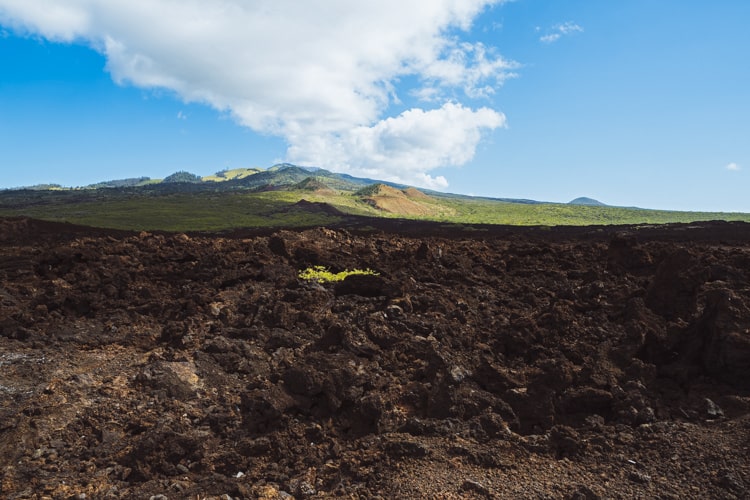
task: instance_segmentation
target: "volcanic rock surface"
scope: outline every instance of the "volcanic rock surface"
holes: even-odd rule
[[[720,223],[663,227],[575,228],[475,228],[467,233],[441,225],[392,226],[365,232],[343,229],[190,235],[115,232],[17,219],[0,220],[0,497],[5,498],[519,498],[748,498],[750,492],[750,226]],[[335,271],[370,268],[379,276],[359,276],[336,285],[302,282],[299,271],[317,264]]]

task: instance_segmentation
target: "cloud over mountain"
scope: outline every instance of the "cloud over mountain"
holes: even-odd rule
[[[505,125],[505,115],[488,107],[472,109],[460,101],[486,97],[514,73],[515,64],[502,58],[492,47],[466,41],[455,33],[467,32],[480,12],[506,0],[382,0],[378,2],[267,0],[245,1],[149,0],[0,0],[0,23],[15,30],[62,42],[87,43],[107,57],[107,68],[116,82],[140,87],[170,89],[187,101],[203,102],[234,117],[241,124],[262,133],[282,136],[288,143],[287,157],[292,160],[434,187],[446,186],[445,178],[432,178],[428,172],[435,167],[462,165],[472,158],[483,133]],[[407,96],[429,96],[429,107],[392,111]]]

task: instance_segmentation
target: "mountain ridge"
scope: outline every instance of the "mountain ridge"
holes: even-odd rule
[[[477,197],[418,189],[390,182],[379,182],[324,170],[282,164],[271,170],[243,169],[225,170],[196,182],[192,174],[173,175],[170,182],[141,178],[100,183],[91,188],[66,188],[50,185],[44,190],[0,190],[0,216],[23,216],[85,225],[120,229],[174,231],[221,231],[242,228],[293,228],[338,225],[342,227],[369,228],[410,219],[450,225],[455,229],[471,227],[474,232],[493,225],[534,226],[640,224],[658,224],[718,220],[750,222],[750,213],[682,212],[606,206],[587,206],[502,198]]]
[[[67,187],[56,184],[43,184],[5,189],[0,191],[15,191],[32,190],[36,191],[55,190],[140,190],[164,193],[209,191],[227,191],[248,190],[252,191],[291,190],[309,178],[326,186],[330,189],[353,193],[364,187],[379,184],[402,190],[410,188],[426,196],[451,199],[472,199],[527,204],[541,204],[550,202],[525,199],[494,197],[476,197],[462,194],[441,192],[389,181],[354,176],[349,174],[332,172],[323,168],[310,166],[301,166],[290,163],[278,163],[266,169],[256,167],[227,169],[202,177],[187,171],[177,171],[161,180],[145,176],[133,178],[107,180],[79,187]]]

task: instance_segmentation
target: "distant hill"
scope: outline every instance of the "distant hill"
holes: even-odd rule
[[[202,181],[207,182],[222,182],[236,179],[240,179],[262,172],[262,170],[258,168],[240,168],[236,169],[226,169],[209,176],[202,177]]]
[[[320,180],[313,177],[308,177],[301,182],[291,186],[292,189],[315,192],[320,194],[324,194],[333,193],[333,190],[326,184]]]
[[[219,231],[242,228],[317,227],[340,223],[344,227],[377,227],[377,218],[430,220],[440,224],[472,225],[471,231],[483,231],[488,224],[545,226],[564,225],[653,224],[720,220],[750,222],[750,214],[732,214],[708,212],[680,212],[608,206],[594,199],[583,197],[564,203],[548,203],[524,199],[477,197],[440,192],[289,164],[279,164],[267,169],[244,168],[218,171],[215,175],[200,177],[189,172],[176,172],[163,180],[140,178],[105,181],[91,186],[73,188],[49,184],[0,191],[0,217],[19,216],[61,221],[92,226],[132,230],[195,231]]]
[[[39,184],[12,189],[8,191],[17,190],[41,191],[61,190],[65,189],[62,185],[53,183],[51,184]]]
[[[304,182],[310,183],[314,180],[327,187],[328,189],[353,192],[366,186],[383,181],[359,178],[344,174],[334,173],[324,169],[308,167],[302,167],[285,163],[272,166],[266,170],[261,170],[254,174],[224,182],[227,187],[265,191],[271,189],[293,189],[295,185],[299,185]]]
[[[142,186],[154,182],[159,182],[157,181],[152,181],[150,177],[140,177],[136,178],[131,178],[106,181],[89,185],[84,188],[89,189],[116,188],[133,187]]]
[[[575,205],[596,206],[607,206],[607,205],[595,199],[586,197],[580,197],[573,200],[568,203],[570,205]]]
[[[163,179],[162,183],[198,183],[202,182],[201,176],[184,171],[179,171]]]
[[[106,189],[113,191],[141,192],[155,194],[196,194],[204,192],[240,192],[245,191],[259,193],[282,191],[299,193],[307,191],[316,202],[329,202],[334,199],[361,213],[427,218],[438,217],[451,217],[456,215],[455,203],[472,202],[479,203],[546,204],[539,201],[523,199],[493,198],[476,197],[418,189],[406,185],[380,180],[356,177],[348,174],[335,173],[318,167],[303,167],[288,163],[279,163],[267,169],[249,168],[225,169],[204,177],[185,171],[178,171],[161,180],[144,177],[104,181],[82,188],[88,190]],[[592,198],[581,197],[571,201],[569,205],[597,206],[604,207],[608,206]],[[73,191],[81,188],[68,188],[56,185],[40,185],[27,189]]]
[[[531,200],[521,200],[482,198],[419,189],[401,184],[337,173],[315,167],[303,167],[287,163],[279,163],[267,169],[253,168],[225,169],[204,177],[185,171],[178,171],[161,180],[145,177],[105,181],[82,188],[76,188],[48,185],[36,188],[39,193],[59,191],[73,200],[84,199],[79,191],[87,191],[93,199],[110,198],[124,196],[129,199],[144,196],[151,200],[164,195],[188,195],[195,197],[205,194],[255,194],[273,199],[277,204],[307,198],[313,203],[321,203],[352,214],[381,217],[400,217],[444,220],[457,217],[470,217],[482,220],[483,207],[494,206],[498,203],[531,204],[544,203]],[[295,206],[293,212],[281,211],[286,215],[298,217],[301,210],[316,208],[311,213],[316,216],[323,213],[317,205],[303,205]],[[271,223],[274,219],[264,216],[264,222]],[[276,205],[268,204],[268,210],[274,211]],[[469,208],[465,202],[474,204]],[[107,193],[97,193],[100,189]]]
[[[301,182],[310,177],[311,172],[295,165],[281,164],[248,176],[230,181],[227,184],[238,187],[261,189],[288,187]]]
[[[439,212],[444,211],[444,207],[430,202],[435,200],[415,188],[408,188],[403,190],[380,183],[365,187],[355,193],[363,202],[378,210],[394,214],[409,216],[420,216],[437,215]]]

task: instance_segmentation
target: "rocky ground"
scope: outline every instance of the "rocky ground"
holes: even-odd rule
[[[349,228],[265,234],[184,235],[110,232],[22,219],[0,221],[0,496],[7,499],[184,498],[748,498],[750,487],[750,225],[717,223],[687,226],[594,228],[480,228],[459,234],[451,227],[400,223],[362,233]],[[297,272],[314,264],[332,269],[372,268],[380,275],[351,278],[336,285],[301,282]]]

